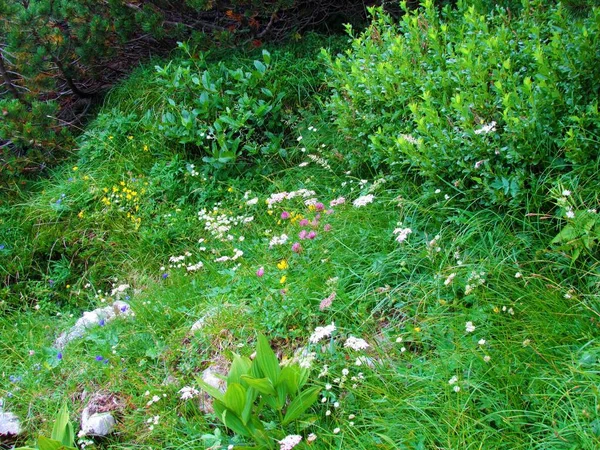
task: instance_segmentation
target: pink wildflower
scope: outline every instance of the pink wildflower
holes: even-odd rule
[[[333,227],[329,224],[326,224],[324,227],[324,231],[329,232],[332,228]]]
[[[281,214],[281,218],[282,220],[286,220],[290,218],[290,213],[286,211],[283,211]]]
[[[315,231],[310,231],[307,235],[306,237],[311,240],[315,238],[317,234],[316,233]]]
[[[320,202],[318,202],[314,204],[316,210],[319,211],[323,211],[325,208],[324,204]]]
[[[330,215],[334,213],[334,210],[333,209],[329,209],[324,212],[329,215]]]
[[[318,227],[319,223],[316,217],[315,219],[310,222],[311,227],[316,228]]]
[[[299,242],[295,242],[292,246],[292,251],[296,253],[300,253],[302,250],[301,244]]]
[[[303,240],[307,238],[308,233],[305,229],[301,230],[298,236],[299,236],[299,239]]]
[[[302,226],[307,226],[309,223],[308,219],[303,219],[299,221],[299,225]]]
[[[261,266],[257,271],[256,273],[257,277],[261,278],[264,274],[264,267]]]
[[[336,297],[336,292],[332,292],[329,296],[321,301],[319,308],[322,311],[331,306],[333,301]]]

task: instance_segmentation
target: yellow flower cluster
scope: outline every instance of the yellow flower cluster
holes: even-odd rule
[[[127,218],[134,224],[135,229],[138,229],[141,224],[141,219],[137,214],[140,208],[140,203],[144,194],[146,193],[146,188],[139,186],[142,183],[138,177],[128,182],[122,181],[117,185],[113,185],[111,188],[105,187],[102,190],[104,195],[100,200],[103,205],[125,213]],[[144,181],[143,185],[149,184]]]

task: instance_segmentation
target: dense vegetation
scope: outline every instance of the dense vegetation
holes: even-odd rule
[[[372,9],[370,27],[338,38],[303,33],[286,45],[207,50],[197,38],[184,42],[171,56],[142,65],[107,95],[94,118],[73,141],[77,151],[41,181],[14,175],[0,200],[0,406],[20,416],[24,430],[18,445],[34,444],[38,435],[50,436],[56,410],[67,403],[74,425],[92,395],[100,395],[117,421],[115,432],[103,439],[83,435],[74,440],[80,448],[293,448],[298,448],[391,449],[482,448],[594,449],[600,445],[598,398],[600,287],[598,194],[599,152],[600,9],[524,0],[521,5],[426,1],[417,9]],[[96,316],[77,339],[59,338],[86,312],[117,302],[110,320]],[[207,368],[227,379],[223,392],[206,381]],[[214,399],[212,412],[206,413],[207,392]]]

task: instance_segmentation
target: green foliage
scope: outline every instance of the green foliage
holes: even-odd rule
[[[562,7],[534,1],[526,3],[521,15],[516,18],[501,8],[487,16],[465,2],[458,2],[457,9],[436,9],[432,1],[425,1],[420,9],[405,14],[399,24],[376,9],[370,28],[357,36],[347,54],[334,59],[327,53],[331,67],[331,85],[335,90],[329,105],[340,131],[346,136],[352,149],[347,158],[352,167],[386,167],[394,171],[416,171],[431,187],[452,186],[470,202],[487,205],[522,205],[531,189],[548,173],[574,173],[578,176],[597,177],[595,165],[600,127],[597,80],[600,75],[600,10],[596,9],[579,22],[574,22]]]
[[[215,413],[225,426],[237,434],[254,441],[258,448],[273,449],[276,445],[274,438],[283,438],[285,434],[279,435],[287,427],[303,415],[316,401],[320,391],[320,387],[303,388],[308,379],[309,369],[300,367],[298,362],[289,363],[281,368],[278,360],[265,336],[259,334],[255,358],[252,362],[249,358],[235,355],[227,379],[227,388],[224,393],[201,380],[197,382],[214,400],[213,404]],[[266,428],[265,423],[269,421],[275,422]]]
[[[281,105],[283,94],[276,94],[262,82],[271,60],[270,55],[265,49],[262,61],[254,60],[252,70],[228,69],[223,62],[210,68],[200,62],[194,66],[157,67],[158,76],[157,83],[163,91],[168,105],[163,111],[161,121],[157,126],[159,131],[172,141],[182,144],[191,144],[202,158],[205,163],[217,169],[243,158],[250,160],[258,158],[262,155],[273,155],[282,152]],[[151,127],[155,125],[153,114],[147,114],[146,126]]]
[[[37,450],[75,450],[75,437],[72,423],[70,422],[69,415],[66,403],[64,403],[56,416],[50,439],[43,436],[39,436]],[[21,447],[16,450],[35,450],[34,448],[28,447]]]

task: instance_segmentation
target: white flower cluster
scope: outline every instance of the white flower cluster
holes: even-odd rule
[[[336,325],[332,322],[331,324],[324,327],[316,327],[314,331],[309,338],[309,342],[313,343],[317,343],[324,338],[330,336],[336,329]]]
[[[472,271],[470,275],[465,286],[465,295],[469,295],[475,288],[484,284],[485,282],[484,276],[486,275],[485,272],[481,272],[477,273],[478,272]]]
[[[124,293],[130,286],[129,284],[122,284],[112,289],[111,294],[112,297],[120,297],[120,295]]]
[[[269,243],[269,247],[270,249],[274,247],[274,246],[283,245],[287,242],[289,238],[287,234],[283,234],[280,236],[273,236],[270,241]]]
[[[345,203],[346,199],[344,197],[340,197],[336,199],[330,201],[330,206],[332,207],[340,205]]]
[[[411,135],[403,134],[401,134],[400,137],[406,141],[414,145],[416,145],[420,142],[418,140]]]
[[[290,450],[292,449],[300,443],[302,439],[302,435],[288,435],[283,439],[279,441],[278,441],[280,445],[280,450]]]
[[[199,270],[205,265],[200,261],[195,264],[190,265],[186,266],[187,271],[190,272],[194,272]]]
[[[198,212],[198,219],[205,222],[205,229],[214,237],[222,242],[233,241],[234,237],[228,232],[235,226],[246,224],[254,220],[253,216],[245,216],[243,215],[231,217],[225,214],[218,214],[218,208],[214,207],[212,212],[208,212],[205,208]]]
[[[222,256],[220,257],[215,259],[215,262],[219,262],[234,261],[243,256],[244,252],[236,248],[234,250],[234,255],[230,257],[228,256]]]
[[[491,132],[496,131],[496,123],[497,122],[493,121],[491,123],[484,125],[479,129],[474,131],[474,133],[478,135],[481,134],[487,134]]]
[[[200,393],[199,391],[194,388],[189,386],[186,386],[179,391],[181,395],[181,400],[186,400],[191,399],[199,395]]]
[[[398,243],[402,243],[407,239],[408,235],[412,233],[412,229],[408,228],[396,228],[393,232],[393,234],[397,236],[396,237],[395,239]]]
[[[327,170],[331,170],[331,168],[328,162],[324,159],[316,155],[312,154],[308,154],[307,156],[314,162]]]
[[[367,195],[361,196],[354,200],[353,202],[353,206],[359,208],[357,207],[362,207],[373,202],[375,198],[373,194],[369,194]]]
[[[296,197],[308,198],[316,195],[315,191],[304,189],[298,189],[300,190],[289,192],[285,192],[272,194],[266,201],[269,209],[271,209],[273,205],[281,202],[285,200],[290,200]]]
[[[369,347],[369,345],[365,340],[361,338],[357,338],[353,336],[349,336],[351,337],[348,337],[343,347],[350,348],[356,351],[363,350]]]

